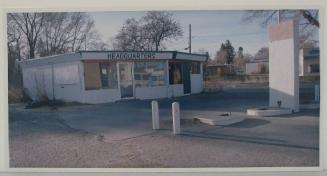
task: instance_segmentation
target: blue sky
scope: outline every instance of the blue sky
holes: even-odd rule
[[[180,22],[184,33],[183,37],[173,41],[165,43],[167,50],[176,50],[181,51],[188,46],[188,25],[192,23],[192,51],[196,51],[200,49],[206,49],[212,57],[215,53],[220,47],[221,43],[229,39],[236,50],[240,46],[242,46],[245,53],[255,54],[262,46],[268,46],[268,40],[267,29],[260,26],[258,22],[246,23],[242,22],[243,11],[231,10],[218,10],[216,11],[171,11],[175,19]],[[122,12],[94,12],[90,14],[95,21],[95,27],[103,37],[105,41],[113,38],[117,33],[126,19],[132,17],[139,19],[147,12],[139,11],[124,11]]]

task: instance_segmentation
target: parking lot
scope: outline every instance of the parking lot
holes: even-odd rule
[[[303,110],[298,113],[290,115],[273,117],[247,117],[245,121],[227,127],[206,125],[191,120],[195,114],[214,114],[220,112],[228,112],[244,114],[247,108],[262,106],[268,106],[268,87],[260,87],[256,88],[233,88],[218,92],[201,94],[175,98],[159,100],[161,130],[151,130],[151,100],[133,100],[94,105],[71,105],[63,106],[53,109],[46,107],[31,109],[25,109],[23,104],[10,105],[9,119],[10,145],[10,163],[12,167],[240,167],[247,166],[251,167],[272,166],[317,166],[319,162],[319,110]],[[182,121],[181,125],[182,135],[172,136],[171,105],[174,100],[180,103]],[[313,97],[312,87],[301,89],[301,102]]]

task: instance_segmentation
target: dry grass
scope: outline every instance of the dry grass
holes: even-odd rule
[[[21,101],[23,97],[22,90],[23,89],[12,86],[9,85],[8,92],[8,102],[9,104],[13,103],[17,103],[21,102]]]

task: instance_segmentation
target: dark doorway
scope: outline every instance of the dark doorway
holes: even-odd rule
[[[183,63],[182,66],[182,78],[184,86],[184,94],[190,94],[191,92],[191,82],[190,78],[191,64],[189,63]]]
[[[169,81],[170,85],[177,84],[183,84],[182,75],[182,67],[181,69],[182,64],[178,62],[170,62],[169,65]]]

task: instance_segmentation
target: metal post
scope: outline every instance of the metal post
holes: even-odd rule
[[[158,103],[157,101],[153,101],[151,102],[152,108],[152,128],[155,130],[159,129],[159,112]]]
[[[281,13],[280,15],[280,10],[277,11],[278,19],[278,25],[280,22],[280,17]]]
[[[85,42],[84,41],[85,49],[86,51],[87,48],[87,41],[86,34],[84,34]]]
[[[172,107],[173,123],[173,134],[175,135],[180,134],[180,109],[179,104],[178,102],[174,102],[173,104],[172,102]]]
[[[189,53],[191,53],[191,24],[189,24]]]

